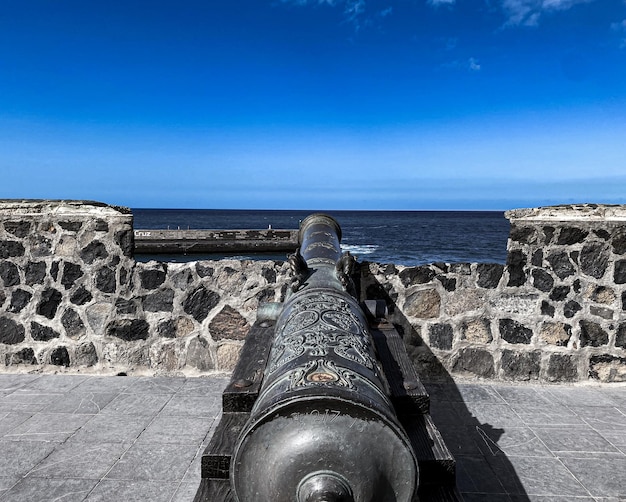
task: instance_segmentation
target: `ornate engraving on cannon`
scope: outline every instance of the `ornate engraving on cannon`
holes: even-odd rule
[[[313,292],[291,305],[291,311],[282,325],[276,327],[283,334],[274,341],[266,375],[271,375],[279,368],[306,353],[311,356],[328,356],[334,354],[342,358],[356,362],[374,371],[376,366],[372,345],[364,322],[352,312],[348,303],[340,296]]]

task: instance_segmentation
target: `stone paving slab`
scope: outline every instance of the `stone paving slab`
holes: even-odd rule
[[[184,378],[119,376],[0,374],[0,502],[97,501],[118,502],[192,502],[199,484],[201,455],[208,443],[221,413],[221,393],[228,381],[228,377]],[[543,385],[453,382],[446,384],[426,384],[432,400],[432,417],[457,461],[457,485],[467,502],[607,502],[626,501],[626,385]]]
[[[198,487],[200,478],[200,458],[221,411],[221,393],[229,379],[223,376],[204,378],[127,377],[76,375],[26,375],[0,374],[0,501],[29,502],[63,501],[152,502],[192,502]]]
[[[426,384],[427,391],[431,394],[433,418],[449,448],[457,460],[457,482],[459,490],[466,501],[616,502],[626,500],[626,386],[621,384],[605,385],[545,385],[452,382],[445,384]]]

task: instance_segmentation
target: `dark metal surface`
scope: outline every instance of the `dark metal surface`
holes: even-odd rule
[[[395,414],[389,396],[389,387],[377,361],[364,313],[349,292],[351,288],[350,272],[353,261],[349,254],[341,254],[339,225],[328,215],[313,215],[303,220],[300,231],[300,249],[290,260],[294,276],[291,295],[277,315],[274,339],[258,397],[236,445],[230,471],[233,496],[236,501],[309,502],[335,501],[356,502],[411,502],[418,485],[418,469],[411,443]]]

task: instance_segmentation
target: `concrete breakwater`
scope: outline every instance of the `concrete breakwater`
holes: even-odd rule
[[[184,230],[140,229],[134,230],[134,253],[150,254],[167,253],[181,253],[185,254],[202,253],[231,253],[293,251],[298,247],[298,231],[286,229],[270,229],[250,230]]]
[[[135,235],[132,214],[128,209],[82,201],[24,201],[0,200],[0,360],[9,371],[49,371],[69,367],[78,371],[131,371],[176,375],[232,370],[261,301],[283,301],[290,285],[289,268],[285,262],[238,260],[199,261],[186,263],[136,262],[133,257]],[[550,381],[626,381],[626,206],[578,205],[510,211],[506,214],[511,222],[506,264],[438,263],[415,267],[361,262],[355,277],[360,299],[383,298],[387,302],[392,322],[398,327],[418,371],[427,379],[446,372],[496,379]]]

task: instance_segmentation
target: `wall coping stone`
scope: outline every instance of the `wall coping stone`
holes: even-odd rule
[[[103,217],[126,216],[132,216],[132,212],[130,208],[119,206],[110,205],[105,203],[95,201],[75,200],[48,200],[26,199],[22,200],[4,199],[0,199],[0,215],[5,217],[10,215],[21,216],[32,216],[44,214],[52,216],[99,216]]]
[[[562,221],[626,221],[626,205],[592,204],[569,204],[567,205],[562,205],[532,208],[527,208],[510,210],[505,212],[505,217],[512,222],[523,221],[533,222],[534,221],[549,221],[553,222]]]

